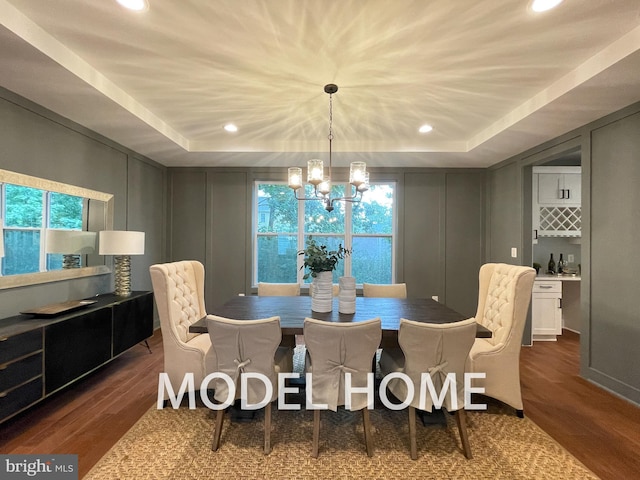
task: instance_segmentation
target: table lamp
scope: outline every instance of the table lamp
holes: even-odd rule
[[[47,229],[46,234],[45,252],[51,254],[63,254],[62,269],[79,268],[81,264],[80,256],[93,253],[95,249],[96,233],[87,231],[54,229]]]
[[[99,255],[114,255],[115,294],[119,296],[127,296],[131,295],[131,278],[130,255],[144,255],[145,237],[145,232],[108,230],[99,232]]]

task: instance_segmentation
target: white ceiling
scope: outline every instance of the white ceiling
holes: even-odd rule
[[[314,153],[328,151],[328,95],[322,91],[326,83],[336,83],[340,90],[334,96],[334,163],[340,166],[360,157],[373,166],[431,166],[482,167],[491,165],[625,106],[640,100],[640,2],[636,0],[565,0],[556,10],[537,15],[530,11],[526,0],[148,0],[151,8],[141,13],[129,12],[112,0],[0,0],[0,85],[168,166],[301,166]],[[425,122],[434,126],[434,132],[419,135],[418,127]],[[222,129],[227,122],[235,123],[240,131],[231,135]]]

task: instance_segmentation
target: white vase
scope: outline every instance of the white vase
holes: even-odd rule
[[[320,313],[332,311],[333,297],[332,274],[331,270],[324,272],[319,272],[313,279],[312,299],[311,303],[312,311],[318,312]]]
[[[339,282],[339,312],[345,314],[351,314],[355,313],[356,291],[355,277],[340,277]]]

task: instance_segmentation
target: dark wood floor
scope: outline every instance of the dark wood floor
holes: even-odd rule
[[[578,377],[579,336],[566,331],[558,342],[537,342],[532,348],[523,348],[521,364],[525,414],[547,432],[602,479],[626,479],[637,478],[640,471],[640,409]],[[0,426],[0,453],[75,453],[79,455],[79,473],[81,478],[140,417],[146,411],[155,404],[157,392],[157,373],[162,370],[162,348],[160,331],[149,342],[154,353],[149,354],[145,347],[138,345],[89,377]]]
[[[605,391],[579,376],[579,335],[565,329],[557,342],[535,342],[533,347],[523,347],[521,354],[521,380],[525,414],[602,479],[636,479],[640,477],[640,408]]]

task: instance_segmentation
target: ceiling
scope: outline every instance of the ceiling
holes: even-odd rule
[[[0,85],[167,166],[301,166],[316,153],[326,157],[329,109],[324,84],[335,83],[340,88],[333,97],[334,163],[341,166],[358,158],[375,167],[486,167],[640,100],[640,2],[636,0],[565,0],[557,9],[539,14],[532,13],[526,0],[149,0],[149,10],[137,13],[126,10],[112,0],[0,0]],[[426,122],[435,128],[428,134],[418,134],[418,128]],[[231,121],[240,131],[229,134],[222,127]]]

